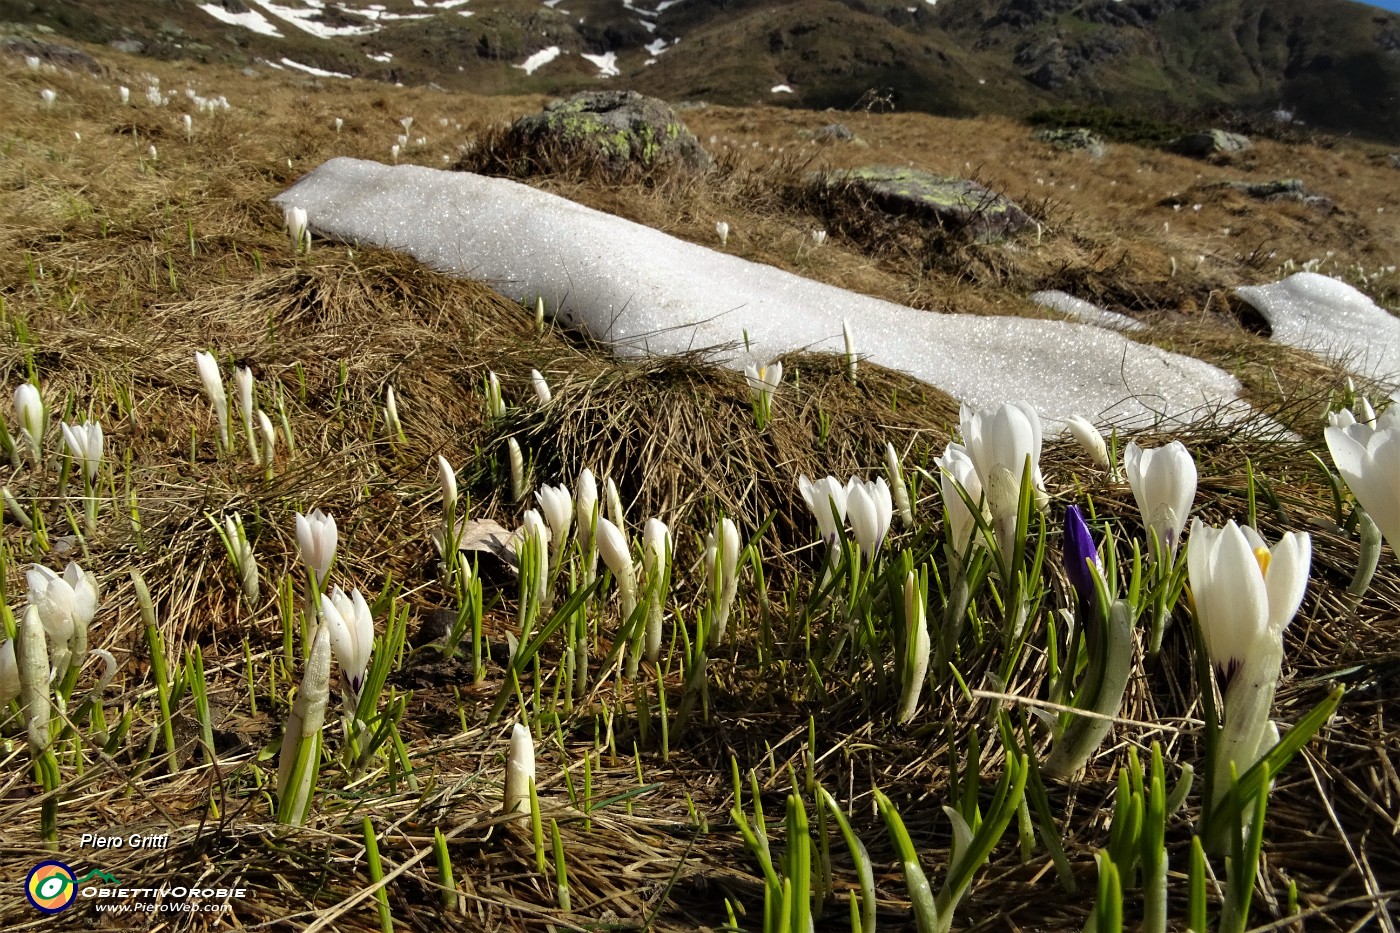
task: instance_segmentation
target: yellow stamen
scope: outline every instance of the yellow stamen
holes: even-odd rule
[[[1260,547],[1253,550],[1261,571],[1261,575],[1267,575],[1267,571],[1271,560],[1271,552],[1265,547]]]

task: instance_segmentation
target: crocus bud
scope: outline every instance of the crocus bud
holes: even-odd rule
[[[220,369],[212,354],[198,350],[195,354],[197,371],[205,393],[215,411],[219,427],[219,448],[223,449],[228,437],[228,404]]]
[[[619,587],[630,591],[635,589],[635,585],[631,552],[625,535],[613,522],[606,518],[598,518],[597,523],[596,534],[598,550],[606,565],[618,581]]]
[[[255,382],[252,370],[248,367],[238,367],[235,371],[235,380],[238,391],[240,412],[248,442],[250,454],[256,464],[259,460],[259,449],[254,429],[255,410],[253,400]]]
[[[528,727],[517,722],[512,729],[505,775],[503,801],[503,813],[528,813],[530,809],[530,786],[536,777],[534,740]]]
[[[403,430],[397,407],[395,393],[392,386],[387,386],[385,394],[385,407],[386,425],[391,434],[395,438],[402,436]]]
[[[22,711],[32,755],[38,755],[50,745],[49,727],[50,717],[50,676],[49,657],[44,625],[40,619],[38,610],[32,604],[26,610],[17,628],[15,653]]]
[[[643,532],[643,566],[646,577],[648,605],[648,616],[644,644],[644,655],[649,662],[654,663],[658,660],[661,643],[665,600],[667,595],[663,590],[668,573],[672,544],[669,530],[665,524],[656,518],[650,518],[645,525]]]
[[[715,230],[722,246],[726,246],[730,230],[729,224],[724,221],[718,221],[715,225]]]
[[[257,415],[262,438],[262,462],[265,468],[270,471],[275,460],[275,452],[277,435],[269,416],[259,408]]]
[[[902,671],[901,695],[898,714],[899,724],[908,723],[914,716],[929,664],[931,649],[931,640],[927,625],[926,610],[927,602],[926,579],[911,571],[906,576],[904,587],[905,653]]]
[[[488,372],[486,383],[486,399],[488,415],[493,419],[500,419],[505,417],[506,411],[498,376],[493,372]]]
[[[525,472],[523,452],[518,442],[513,436],[507,440],[512,502],[519,502],[525,497]]]
[[[1102,575],[1102,563],[1089,528],[1078,505],[1069,505],[1066,511],[1064,550],[1064,560],[1066,574],[1077,595],[1081,608],[1095,605],[1098,598],[1096,575]]]
[[[531,374],[532,385],[538,402],[541,406],[548,404],[552,399],[552,393],[548,384],[543,375],[538,370],[532,369]]]
[[[842,318],[842,326],[847,374],[848,380],[854,385],[856,381],[858,360],[854,338],[848,321]]]
[[[300,826],[304,821],[319,774],[321,735],[328,700],[332,651],[329,626],[323,621],[316,629],[300,687],[293,702],[280,750],[278,778],[279,803],[278,816],[280,821]],[[298,781],[293,785],[299,758],[303,762]]]
[[[293,246],[294,252],[310,252],[310,239],[308,226],[309,220],[307,211],[303,208],[295,206],[288,206],[284,212],[284,221],[286,230]]]
[[[960,493],[960,488],[975,505],[983,502],[982,483],[975,466],[966,448],[960,444],[950,442],[945,450],[944,455],[936,461],[941,471],[940,491],[944,504],[951,535],[951,545],[955,554],[962,557],[973,542],[981,540],[977,533],[977,525],[974,515]],[[985,507],[981,509],[985,519]]]
[[[912,529],[914,525],[913,509],[899,456],[891,442],[887,442],[885,453],[885,465],[890,489],[893,495],[893,500],[902,524],[907,529]]]
[[[120,101],[124,105],[129,104],[130,98],[130,89],[126,86],[120,86],[118,89]]]
[[[1124,468],[1143,521],[1170,558],[1174,556],[1196,493],[1197,471],[1195,463],[1186,447],[1177,440],[1157,449],[1144,449],[1133,440],[1124,449]]]
[[[336,133],[339,134],[343,128],[344,120],[340,117],[336,117],[333,124]]]
[[[824,229],[815,229],[811,231],[812,242],[814,246],[820,246],[824,244],[827,238],[827,231]]]
[[[458,495],[456,476],[455,471],[449,462],[441,455],[437,455],[437,462],[444,514],[455,514]]]
[[[560,484],[556,486],[542,486],[536,492],[536,499],[549,529],[553,548],[550,557],[551,566],[558,567],[562,558],[563,549],[567,542],[573,518],[573,499],[566,486]]]
[[[534,540],[539,562],[535,584],[535,597],[539,606],[544,606],[548,597],[548,583],[550,568],[550,553],[549,546],[551,538],[550,528],[536,509],[530,509],[525,512],[520,533],[522,540]]]
[[[608,477],[605,481],[604,487],[609,516],[612,521],[625,536],[626,532],[625,515],[618,489],[612,478]]]
[[[1111,466],[1106,443],[1103,436],[1091,422],[1079,415],[1073,415],[1066,419],[1066,424],[1074,438],[1100,468],[1108,470]]]
[[[296,512],[296,535],[303,564],[314,574],[318,589],[324,582],[334,559],[338,541],[338,530],[333,516],[316,509],[308,517]]]
[[[720,519],[707,537],[704,559],[714,613],[710,626],[711,644],[718,644],[723,639],[732,605],[737,593],[737,574],[740,549],[740,537],[737,527],[733,521],[726,517]]]
[[[21,436],[33,462],[37,466],[42,460],[42,441],[46,420],[46,411],[38,389],[26,381],[17,387],[14,394],[14,404],[20,426]]]
[[[256,603],[260,593],[259,575],[254,552],[247,539],[241,516],[236,513],[225,517],[225,532],[235,570],[239,577],[240,588],[250,603]]]
[[[12,701],[20,696],[21,686],[15,652],[15,642],[11,640],[0,644],[0,710],[5,709]]]

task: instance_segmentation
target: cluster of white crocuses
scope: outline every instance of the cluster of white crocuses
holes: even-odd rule
[[[799,491],[816,520],[822,540],[827,544],[829,564],[838,566],[842,559],[841,541],[844,524],[849,522],[851,535],[867,565],[873,563],[892,524],[894,513],[894,497],[889,484],[883,476],[870,481],[853,475],[843,484],[832,475],[813,481],[804,474],[798,478]]]
[[[62,452],[66,453],[70,464],[77,469],[84,483],[85,509],[85,526],[88,534],[95,533],[99,500],[97,493],[99,472],[103,461],[105,440],[103,429],[99,421],[61,424]],[[17,387],[14,394],[14,409],[19,428],[19,435],[11,436],[6,429],[2,438],[15,466],[26,460],[36,469],[42,470],[46,467],[44,442],[49,426],[49,412],[38,387],[26,382]],[[6,507],[20,523],[32,526],[33,520],[7,486],[2,492]]]
[[[371,610],[358,588],[347,594],[338,586],[326,588],[338,547],[338,531],[334,518],[318,509],[307,515],[296,513],[295,520],[299,555],[308,577],[307,617],[317,619],[302,679],[283,737],[279,762],[279,820],[297,825],[304,821],[314,792],[319,768],[322,733],[329,695],[331,658],[339,665],[347,743],[358,749],[362,744],[363,722],[358,717],[375,635]]]
[[[268,414],[256,405],[256,388],[254,375],[250,367],[237,367],[235,374],[242,423],[250,457],[253,463],[262,466],[269,477],[275,460],[277,433]],[[219,364],[211,353],[198,350],[195,354],[196,369],[205,394],[214,409],[219,429],[217,444],[220,453],[231,451],[234,445],[234,433],[230,417],[228,400]],[[259,428],[255,432],[255,420]]]
[[[0,714],[17,698],[22,701],[22,715],[33,749],[41,752],[48,747],[51,706],[56,695],[66,707],[80,669],[89,656],[89,632],[99,607],[99,589],[94,577],[71,561],[61,575],[42,565],[33,565],[27,573],[28,601],[13,638],[0,645]],[[98,648],[90,653],[103,661],[105,670],[96,692],[115,674],[116,662],[107,651]]]

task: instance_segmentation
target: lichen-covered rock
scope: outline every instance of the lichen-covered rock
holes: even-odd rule
[[[613,173],[622,174],[639,169],[672,168],[698,171],[711,165],[711,158],[666,102],[631,91],[582,92],[548,105],[544,111],[520,118],[512,125],[510,135],[518,146],[537,153],[547,167],[553,161],[594,163]]]
[[[1101,158],[1106,152],[1106,147],[1103,141],[1088,129],[1081,128],[1050,128],[1039,130],[1032,135],[1034,139],[1048,143],[1056,148],[1067,151],[1085,151],[1095,158]]]
[[[1220,156],[1229,156],[1252,148],[1252,144],[1246,136],[1216,129],[1188,134],[1167,143],[1167,149],[1178,154],[1196,158],[1208,158]]]
[[[829,183],[830,187],[854,197],[866,199],[888,213],[927,219],[947,229],[966,232],[979,239],[993,239],[1010,235],[1032,224],[1032,220],[1019,205],[973,181],[940,175],[918,169],[884,166],[874,166],[854,169],[836,174]]]
[[[85,52],[71,47],[23,36],[0,36],[0,53],[19,58],[35,58],[62,68],[79,69],[94,74],[102,74],[102,67],[92,56]]]
[[[1268,201],[1294,201],[1330,213],[1335,207],[1334,202],[1328,197],[1309,192],[1301,180],[1294,177],[1267,182],[1255,183],[1236,181],[1219,182],[1208,187],[1228,188],[1256,199]]]

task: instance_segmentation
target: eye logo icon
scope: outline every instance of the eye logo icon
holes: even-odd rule
[[[26,883],[26,894],[29,901],[37,910],[47,914],[54,914],[60,912],[70,906],[76,896],[76,880],[73,872],[66,864],[56,861],[45,861],[36,865],[29,874]]]

